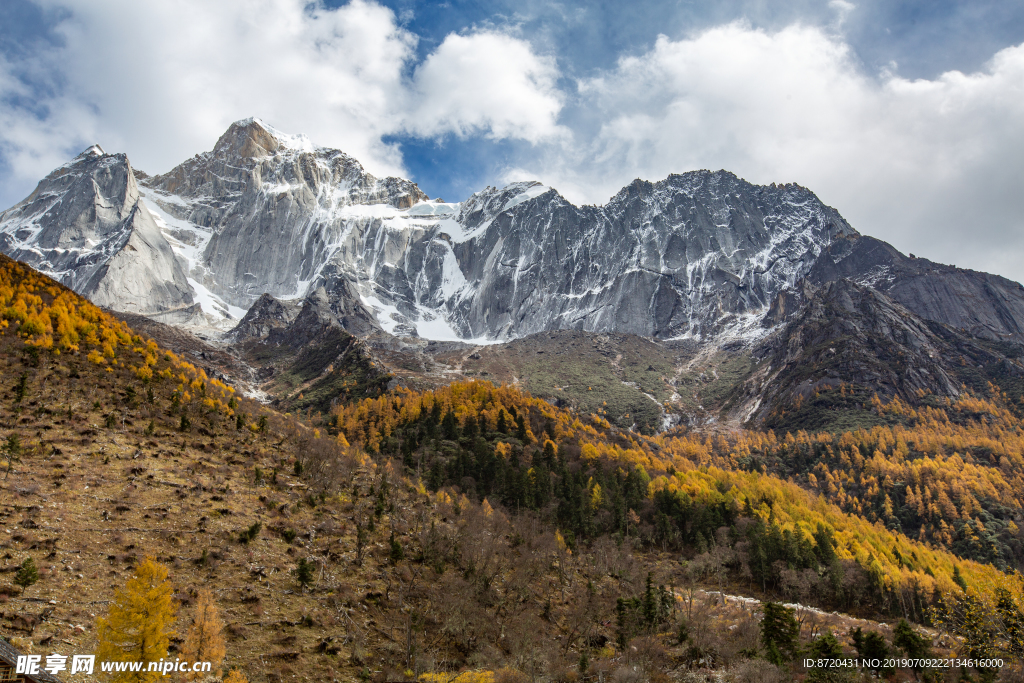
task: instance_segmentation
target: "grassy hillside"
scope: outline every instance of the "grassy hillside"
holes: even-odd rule
[[[443,681],[466,669],[459,681],[669,680],[710,664],[732,680],[792,680],[808,673],[794,649],[779,660],[763,637],[757,601],[723,600],[713,590],[844,608],[859,616],[929,620],[928,607],[961,605],[959,582],[983,605],[995,601],[1001,586],[1020,594],[1020,579],[906,537],[839,508],[793,483],[737,465],[747,455],[730,440],[642,436],[615,427],[599,416],[584,417],[510,388],[470,381],[428,392],[398,391],[342,405],[318,420],[278,413],[251,401],[58,285],[9,260],[0,259],[0,437],[4,445],[0,486],[0,633],[28,651],[71,655],[97,651],[97,620],[147,555],[168,567],[179,614],[170,657],[184,645],[200,588],[212,588],[228,639],[225,668],[236,667],[252,681],[373,679]],[[799,647],[811,647],[826,627],[836,630],[843,653],[857,652],[851,626],[879,632],[890,646],[897,637],[891,626],[799,608]],[[957,641],[918,626],[938,655],[962,650]],[[24,587],[15,580],[28,557],[38,568],[38,581]]]

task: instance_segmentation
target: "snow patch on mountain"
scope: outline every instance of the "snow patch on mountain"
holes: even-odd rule
[[[304,134],[289,134],[271,126],[260,119],[256,117],[244,120],[238,123],[248,124],[255,123],[261,126],[275,138],[282,147],[295,152],[304,153],[311,153],[316,152],[320,148],[316,145]]]
[[[727,172],[694,171],[657,182],[634,181],[603,206],[575,206],[540,182],[516,182],[501,188],[489,187],[459,203],[432,201],[407,179],[374,177],[343,152],[314,145],[307,137],[286,134],[255,118],[234,123],[209,152],[195,156],[169,172],[140,181],[126,180],[127,159],[91,148],[54,174],[46,192],[35,194],[33,211],[4,212],[0,226],[4,250],[33,255],[34,262],[69,281],[87,276],[89,265],[108,261],[131,233],[126,223],[50,246],[42,217],[66,202],[67,185],[58,176],[89,165],[90,173],[112,175],[139,198],[139,223],[130,230],[153,229],[168,258],[180,263],[182,297],[199,303],[209,323],[221,328],[265,293],[279,299],[301,299],[323,287],[339,320],[351,305],[371,308],[385,331],[442,339],[500,341],[552,329],[629,332],[657,339],[755,339],[765,331],[759,323],[774,297],[806,274],[820,253],[838,236],[857,234],[836,212],[799,185],[754,186]],[[146,264],[133,262],[130,278],[141,283]]]
[[[204,286],[192,278],[187,279],[192,288],[194,298],[201,306],[204,313],[213,318],[215,327],[226,330],[235,326],[244,316],[247,310],[237,307],[231,306],[212,293]],[[225,322],[223,326],[216,323],[220,322]]]

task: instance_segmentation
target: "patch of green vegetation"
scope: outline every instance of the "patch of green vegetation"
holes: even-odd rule
[[[635,423],[641,432],[652,433],[659,427],[661,419],[661,406],[645,395],[640,388],[623,382],[615,373],[607,358],[599,355],[579,355],[569,358],[559,354],[539,354],[538,359],[525,362],[518,368],[525,389],[536,396],[563,400],[580,412],[601,414],[615,425],[628,428]]]
[[[333,401],[347,402],[377,396],[385,392],[392,377],[364,364],[357,364],[352,367],[334,370],[302,391],[300,395],[286,401],[289,410],[311,410],[325,413],[329,411]]]
[[[250,344],[247,355],[258,365],[262,365],[274,363],[290,357],[294,355],[294,350],[285,345],[274,345],[265,343]]]
[[[311,410],[327,413],[334,401],[349,401],[378,396],[385,391],[392,376],[378,369],[353,336],[342,330],[332,330],[320,341],[304,348],[286,370],[273,381],[273,390],[277,393],[286,395],[305,383],[315,380],[298,394],[282,400],[282,407],[289,410]]]
[[[880,425],[894,425],[901,422],[899,417],[891,415],[880,416],[869,407],[874,394],[864,387],[847,385],[844,389],[833,389],[822,391],[808,398],[786,406],[779,406],[766,417],[764,427],[775,430],[778,434],[803,430],[810,432],[827,432],[838,433],[860,429],[868,429]]]
[[[671,396],[670,388],[664,379],[674,375],[674,369],[671,363],[664,359],[651,356],[646,357],[635,349],[629,349],[623,353],[619,363],[621,369],[623,381],[635,383],[643,392],[651,395],[663,403]]]
[[[716,411],[726,408],[734,402],[737,396],[737,390],[755,369],[755,364],[748,354],[741,352],[723,352],[715,355],[699,367],[683,374],[677,382],[677,391],[680,396],[679,400],[685,409],[695,410],[699,406],[705,410]]]
[[[289,372],[303,381],[308,381],[321,375],[326,367],[335,362],[341,356],[351,350],[355,342],[355,337],[340,329],[331,329],[321,341],[304,347],[291,367]]]
[[[721,356],[721,361],[713,369],[715,378],[700,390],[701,399],[704,403],[717,406],[725,403],[736,387],[742,384],[750,375],[755,367],[749,355],[742,353],[728,353]]]

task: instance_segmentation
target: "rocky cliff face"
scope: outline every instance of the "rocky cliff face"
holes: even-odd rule
[[[601,207],[575,207],[552,190],[533,185],[516,185],[475,195],[466,202],[450,225],[453,252],[466,286],[447,303],[452,324],[466,336],[508,338],[549,329],[629,332],[650,338],[709,337],[742,324],[744,316],[760,315],[777,293],[804,277],[822,249],[839,236],[857,234],[835,210],[825,206],[809,191],[796,185],[756,187],[725,171],[700,171],[672,176],[655,184],[636,180]]]
[[[857,235],[835,210],[825,206],[809,191],[796,185],[757,187],[723,171],[686,173],[655,183],[635,181],[602,207],[577,207],[539,183],[516,183],[503,188],[488,188],[460,204],[431,203],[414,184],[396,178],[376,179],[344,153],[314,146],[305,139],[283,134],[254,119],[233,124],[211,152],[195,157],[166,174],[145,180],[143,192],[160,214],[167,234],[188,262],[190,276],[230,307],[249,308],[264,292],[280,299],[302,298],[322,287],[343,327],[360,335],[378,326],[395,334],[415,334],[436,339],[509,339],[549,329],[631,332],[649,337],[709,337],[750,324],[779,293],[808,273],[819,253],[840,236]]]
[[[630,333],[656,339],[757,340],[771,328],[788,322],[808,301],[802,290],[845,279],[874,288],[917,315],[996,340],[1024,341],[1024,287],[1001,278],[908,258],[885,243],[861,235],[808,190],[797,185],[754,186],[725,171],[694,171],[656,182],[634,181],[602,206],[574,206],[553,189],[531,182],[488,188],[457,204],[430,201],[414,183],[397,178],[377,179],[349,156],[250,119],[234,123],[210,150],[165,173],[137,181],[125,157],[92,150],[50,175],[28,199],[0,216],[0,246],[104,304],[123,310],[139,310],[177,324],[232,326],[265,294],[280,302],[308,300],[314,293],[340,327],[360,337],[378,331],[443,340],[506,340],[553,329]],[[242,336],[266,334],[259,307]]]
[[[874,287],[923,318],[943,323],[985,339],[1024,342],[1024,286],[999,276],[932,262],[926,259],[906,256],[886,243],[866,236],[852,236],[833,242],[825,249],[808,274],[808,281],[818,284],[846,278]]]
[[[304,138],[285,135],[253,119],[234,123],[219,140],[212,151],[192,158],[164,175],[155,176],[146,180],[144,193],[160,212],[188,261],[191,276],[229,305],[247,308],[265,292],[279,298],[303,297],[324,283],[318,280],[336,247],[361,225],[359,208],[400,210],[428,198],[413,183],[395,178],[377,179],[365,172],[357,161],[337,150],[315,147]]]
[[[229,332],[227,339],[233,342],[240,342],[268,337],[273,331],[286,329],[295,320],[301,308],[293,302],[278,300],[268,294],[264,294],[253,305],[236,327]]]
[[[100,305],[127,312],[150,314],[181,309],[194,303],[182,262],[176,255],[140,196],[133,169],[124,154],[106,154],[95,145],[46,177],[29,197],[0,215],[0,250],[61,282]]]
[[[1013,344],[991,343],[946,324],[927,319],[879,289],[841,277],[817,287],[805,281],[798,292],[803,304],[788,316],[788,322],[754,349],[754,355],[761,358],[761,369],[745,386],[748,416],[778,429],[832,429],[838,426],[829,420],[846,418],[863,410],[875,394],[885,401],[897,396],[914,405],[926,397],[957,397],[964,386],[980,393],[986,392],[990,381],[1005,387],[1019,383],[1024,376],[1024,368],[1016,354],[1003,355]],[[839,424],[846,429],[856,424]]]
[[[874,289],[843,279],[828,283],[810,295],[807,303],[776,342],[771,364],[781,373],[773,383],[779,391],[790,391],[805,398],[815,391],[824,388],[837,388],[844,382],[876,387],[880,395],[910,397],[920,390],[951,396],[959,395],[959,387],[952,373],[946,368],[948,344],[934,334],[925,321],[889,297]]]

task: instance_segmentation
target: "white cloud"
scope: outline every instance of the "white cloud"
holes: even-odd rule
[[[856,9],[856,5],[846,0],[831,0],[827,5],[836,12],[835,27],[841,29],[849,15]]]
[[[64,46],[31,52],[16,64],[0,62],[0,151],[21,194],[4,198],[12,202],[28,193],[22,189],[86,146],[98,141],[108,151],[126,151],[135,165],[149,172],[164,172],[192,154],[209,149],[232,121],[256,115],[286,132],[303,133],[317,143],[344,149],[377,174],[403,172],[399,150],[382,142],[386,135],[411,131],[424,135],[476,133],[534,141],[552,133],[558,108],[553,64],[535,55],[527,42],[497,33],[449,36],[409,79],[418,37],[398,25],[391,10],[367,0],[355,0],[335,10],[302,0],[176,0],[172,2],[139,2],[135,0],[35,0],[39,5],[66,13],[56,29]],[[33,84],[48,114],[11,104],[12,96],[29,92],[23,81]]]
[[[534,54],[529,43],[501,33],[482,32],[468,35],[451,34],[415,71],[415,105],[406,126],[411,133],[429,137],[451,133],[461,136],[484,133],[499,138],[510,137],[536,142],[560,134],[556,120],[562,105],[562,97],[555,84],[558,74],[553,60]]]
[[[863,231],[923,256],[1024,279],[1024,79],[1024,45],[1003,50],[979,73],[948,72],[931,80],[906,80],[896,73],[868,74],[844,39],[824,29],[796,24],[774,33],[730,23],[678,41],[661,36],[647,53],[620,58],[613,69],[579,80],[576,92],[560,92],[557,66],[522,38],[495,30],[450,35],[419,64],[415,64],[416,35],[398,25],[393,12],[368,0],[355,0],[333,11],[304,0],[177,0],[159,3],[130,0],[33,0],[44,7],[66,10],[57,28],[64,46],[24,50],[0,62],[0,194],[6,206],[25,196],[38,179],[92,142],[127,153],[139,168],[158,173],[211,145],[233,120],[255,115],[280,128],[350,152],[376,174],[403,172],[399,150],[382,142],[390,134],[513,138],[534,143],[533,158],[522,157],[507,178],[537,177],[578,202],[603,202],[636,176],[656,180],[670,173],[702,168],[726,168],[753,182],[795,181],[810,188]],[[831,3],[840,18],[855,10],[847,0]]]
[[[15,64],[0,56],[0,160],[8,170],[0,187],[36,181],[67,160],[69,150],[81,145],[81,141],[93,138],[96,122],[94,112],[84,103],[58,95],[47,97],[44,103],[37,102],[36,93],[19,78],[27,72],[39,72],[38,65],[32,62]],[[42,103],[49,111],[47,117],[41,118],[25,111],[25,107],[38,107]],[[15,195],[7,196],[0,188],[0,195],[9,200],[7,204],[22,198],[27,192],[17,190]],[[17,106],[6,104],[11,102],[24,104]]]
[[[314,7],[308,11],[300,0],[247,0],[209,3],[202,0],[179,0],[167,3],[143,3],[127,0],[38,0],[43,4],[71,11],[58,28],[66,46],[49,56],[49,66],[63,83],[62,96],[93,106],[97,133],[108,150],[126,151],[136,164],[151,171],[165,171],[189,154],[208,149],[230,122],[253,114],[287,128],[293,125],[317,139],[340,146],[382,170],[398,170],[401,159],[380,143],[380,136],[396,118],[390,107],[401,90],[401,71],[415,44],[415,37],[396,26],[391,10],[359,0],[334,11]]]
[[[949,72],[936,79],[910,81],[893,74],[866,75],[844,41],[816,28],[794,25],[773,34],[732,23],[677,42],[662,36],[646,55],[621,58],[614,69],[579,83],[580,108],[601,120],[600,131],[592,138],[547,149],[543,159],[509,174],[511,178],[538,177],[577,201],[601,203],[634,177],[658,180],[670,173],[702,168],[726,168],[753,182],[797,181],[841,211],[858,230],[890,241],[899,248],[938,260],[1024,279],[1024,125],[1024,45],[1000,51],[981,74]]]

